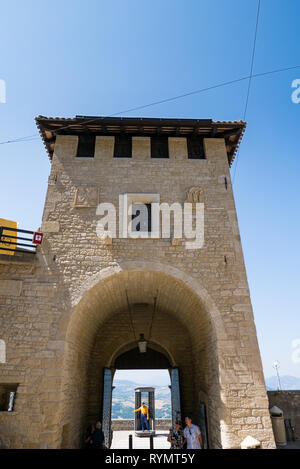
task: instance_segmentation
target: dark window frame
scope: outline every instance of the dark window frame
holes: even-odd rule
[[[17,390],[19,385],[17,384],[0,383],[0,412],[13,412],[16,398]],[[10,407],[11,404],[11,409]]]
[[[188,136],[187,139],[188,159],[197,160],[202,160],[206,159],[206,155],[205,154],[203,137],[197,136]]]
[[[116,158],[132,158],[132,136],[130,135],[115,135],[114,144],[114,153],[113,157]]]
[[[160,136],[151,136],[151,158],[156,159],[169,159],[169,153],[168,136],[164,136],[158,135]]]
[[[77,147],[76,158],[94,158],[95,151],[96,137],[95,135],[89,134],[80,134],[82,135],[78,135],[78,143]]]

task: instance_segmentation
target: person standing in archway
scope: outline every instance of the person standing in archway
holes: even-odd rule
[[[91,437],[91,445],[92,449],[104,449],[104,434],[102,430],[102,425],[100,421],[98,421],[95,426],[95,429]]]
[[[171,449],[181,449],[183,448],[184,440],[184,436],[181,421],[177,421],[174,428],[171,428],[168,437],[168,441],[171,445]]]
[[[187,449],[201,449],[202,447],[202,437],[200,429],[198,426],[193,424],[191,416],[186,416],[185,419],[186,426],[184,430],[184,434],[185,440],[183,444],[187,443]]]
[[[148,408],[145,403],[146,402],[142,402],[142,404],[140,408],[134,410],[134,412],[141,412],[141,421],[142,431],[145,431],[145,425],[148,432],[149,430],[149,412]]]
[[[86,433],[85,444],[85,449],[90,449],[91,447],[92,436],[95,430],[95,425],[93,424],[89,426]]]

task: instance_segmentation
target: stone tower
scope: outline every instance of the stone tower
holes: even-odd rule
[[[0,445],[13,448],[77,448],[81,446],[83,432],[89,423],[101,417],[106,431],[110,415],[112,378],[115,369],[163,367],[171,371],[173,417],[192,413],[197,424],[201,420],[200,409],[205,409],[208,444],[212,448],[238,448],[248,434],[260,441],[263,448],[274,447],[265,386],[239,232],[229,169],[245,128],[244,122],[215,122],[211,120],[179,119],[78,117],[70,119],[48,118],[39,116],[37,123],[51,161],[51,167],[41,229],[45,239],[34,255],[0,255],[0,300],[1,338],[6,344],[6,363],[0,363],[0,395],[16,390],[14,412],[0,412]],[[162,238],[152,216],[154,203],[179,204],[190,203],[192,219],[194,203],[204,206],[204,243],[200,248],[188,249],[184,237],[177,236],[172,225],[169,236]],[[148,211],[136,229],[137,237],[125,236],[120,227],[124,227],[127,205],[146,206]],[[99,234],[97,227],[102,214],[98,204],[112,204],[116,209],[116,236]],[[141,333],[147,341],[147,353],[141,357],[136,346]],[[139,236],[145,229],[150,236]]]

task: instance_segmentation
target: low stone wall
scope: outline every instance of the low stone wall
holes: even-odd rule
[[[134,419],[113,419],[112,422],[112,430],[118,431],[123,430],[134,430]],[[171,424],[171,419],[156,419],[155,422],[156,430],[163,429],[168,429],[171,427],[172,423]]]
[[[291,419],[292,424],[295,428],[296,435],[296,439],[300,441],[300,389],[295,391],[268,391],[269,407],[277,406],[283,411],[283,415],[284,419]]]

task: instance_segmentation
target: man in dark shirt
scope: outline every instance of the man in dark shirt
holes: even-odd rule
[[[101,428],[102,426],[101,422],[99,420],[96,424],[95,429],[92,435],[91,436],[91,447],[94,449],[103,449],[104,447],[104,434]]]
[[[93,424],[89,426],[86,433],[85,444],[85,449],[90,449],[91,447],[92,434],[94,433],[95,429],[95,425]]]

